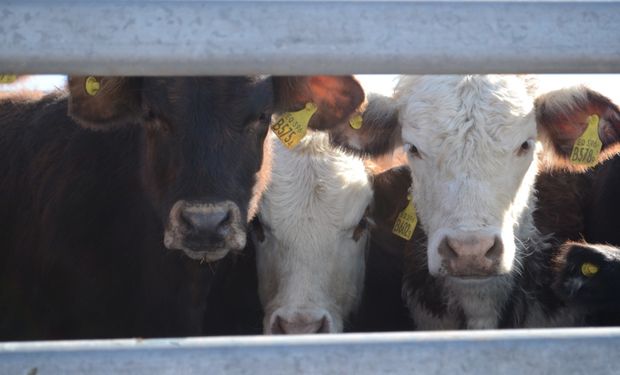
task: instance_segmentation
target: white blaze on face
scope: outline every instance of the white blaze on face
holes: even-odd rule
[[[332,148],[324,134],[310,132],[293,151],[287,149],[272,136],[274,156],[271,182],[263,196],[259,210],[259,216],[265,236],[262,242],[256,238],[259,293],[265,313],[264,328],[266,333],[295,333],[338,332],[343,330],[343,320],[356,308],[362,292],[365,266],[365,251],[367,244],[367,231],[360,225],[372,196],[372,187],[362,161]]]
[[[528,204],[537,170],[535,160],[539,147],[536,143],[537,130],[533,111],[533,99],[524,80],[516,76],[425,76],[421,77],[403,77],[397,87],[395,97],[398,102],[403,141],[409,152],[408,159],[412,172],[414,202],[429,239],[428,247],[429,271],[435,275],[454,273],[446,268],[446,261],[438,249],[447,238],[459,254],[472,254],[477,246],[490,246],[495,240],[503,251],[494,266],[481,266],[489,275],[505,273],[511,270],[516,248],[514,234],[522,214]],[[463,268],[469,267],[469,263],[465,262]]]

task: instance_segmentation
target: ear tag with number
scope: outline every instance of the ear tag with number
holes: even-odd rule
[[[361,115],[358,114],[350,119],[349,123],[351,127],[352,128],[356,130],[360,129],[361,128],[363,123],[363,119]]]
[[[0,74],[0,84],[9,84],[15,82],[17,78],[17,75]]]
[[[398,236],[407,240],[411,239],[414,231],[417,224],[417,215],[413,201],[410,194],[408,197],[409,202],[407,206],[398,216],[396,220],[393,228],[392,233]]]
[[[92,76],[88,76],[85,82],[85,89],[88,94],[92,96],[96,95],[100,89],[100,84],[98,80],[94,77]]]
[[[602,147],[602,143],[599,137],[599,115],[593,114],[587,118],[588,126],[584,132],[576,141],[571,153],[570,160],[573,164],[579,164],[589,166],[593,166],[597,164],[598,157]]]
[[[586,262],[581,265],[581,272],[584,276],[589,277],[591,277],[598,273],[599,269],[599,267],[592,263]]]
[[[317,110],[315,103],[307,102],[304,109],[294,112],[288,112],[282,115],[271,127],[272,131],[276,134],[281,141],[287,148],[291,149],[297,145],[305,135],[307,131],[308,124],[311,118]]]

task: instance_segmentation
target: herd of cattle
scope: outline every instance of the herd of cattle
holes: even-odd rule
[[[620,110],[608,98],[584,86],[541,93],[531,76],[401,76],[392,97],[366,95],[353,76],[255,77],[70,77],[67,90],[43,96],[17,92],[0,99],[0,340],[194,336],[199,335],[325,333],[330,332],[620,325],[620,252],[616,216],[620,204],[620,134]],[[279,116],[289,116],[309,129],[297,145],[285,144],[298,129],[292,126],[280,141],[268,128]],[[384,170],[371,167],[372,159],[399,150],[406,152],[407,164]]]

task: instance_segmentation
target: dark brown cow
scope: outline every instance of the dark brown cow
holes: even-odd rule
[[[398,214],[407,206],[408,188],[411,184],[409,167],[403,166],[390,169],[374,176],[373,181],[373,200],[369,212],[371,224],[370,241],[366,264],[366,269],[363,293],[361,303],[349,330],[356,331],[372,332],[381,331],[399,331],[411,329],[412,323],[402,297],[402,284],[404,260],[404,249],[407,241],[391,232]],[[419,229],[414,234],[414,238],[421,233]]]
[[[263,143],[273,112],[298,110],[311,101],[319,108],[308,124],[312,128],[328,128],[346,119],[363,100],[363,90],[352,77],[313,76],[309,77],[198,77],[176,78],[154,77],[95,77],[98,91],[87,86],[87,77],[70,78],[70,93],[53,94],[38,100],[7,99],[0,102],[0,244],[0,340],[152,336],[180,336],[201,334],[212,280],[224,266],[194,260],[216,261],[231,251],[243,250],[246,239],[245,227],[257,174],[261,168]]]

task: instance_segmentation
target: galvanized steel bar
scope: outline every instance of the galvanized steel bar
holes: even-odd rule
[[[129,0],[125,1],[61,0],[5,0],[0,3],[0,71],[15,73],[117,74],[130,75],[208,75],[266,73],[278,74],[421,73],[615,73],[620,72],[620,1],[555,1],[539,2],[515,1],[340,1],[336,2],[306,1],[283,2],[265,1],[221,1]]]
[[[499,375],[544,374],[620,374],[620,328],[610,329],[583,329],[527,330],[374,334],[324,335],[285,337],[258,337],[96,341],[9,343],[0,343],[0,374],[63,374],[220,374],[311,374],[326,373],[363,375],[384,373],[397,374],[490,374]]]

